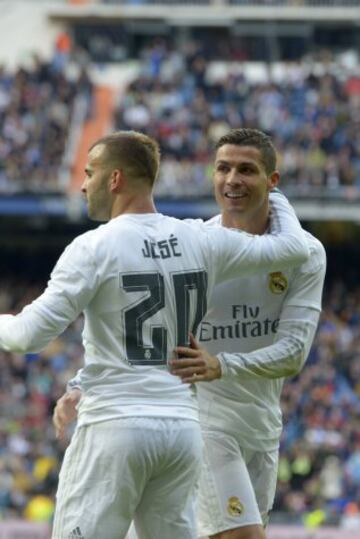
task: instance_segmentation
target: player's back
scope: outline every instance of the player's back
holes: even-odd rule
[[[192,389],[169,373],[167,363],[172,356],[174,347],[188,342],[189,331],[194,332],[206,311],[208,292],[208,271],[211,264],[206,230],[159,214],[133,214],[121,216],[78,239],[86,243],[94,261],[96,292],[85,310],[84,342],[85,350],[85,367],[82,373],[82,383],[85,390],[85,397],[80,410],[80,420],[87,422],[122,415],[162,415],[178,417],[193,417],[197,415]]]

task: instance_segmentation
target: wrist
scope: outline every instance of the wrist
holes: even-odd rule
[[[220,353],[215,356],[218,362],[219,370],[219,378],[221,378],[227,375],[228,373],[228,369],[226,363],[226,362],[222,353]]]

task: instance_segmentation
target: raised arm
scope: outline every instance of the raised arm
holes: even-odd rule
[[[277,192],[270,195],[270,207],[271,233],[260,236],[254,236],[241,231],[230,230],[222,227],[209,228],[208,235],[214,258],[213,265],[217,270],[216,282],[264,271],[271,272],[282,270],[287,267],[297,266],[306,261],[309,256],[309,250],[305,234],[292,207],[282,193]]]
[[[326,257],[325,250],[318,241],[311,249],[311,259],[297,270],[293,279],[293,283],[287,295],[281,313],[279,325],[274,344],[252,352],[231,354],[225,352],[218,355],[223,376],[259,377],[268,378],[280,378],[298,374],[304,365],[314,338],[321,309],[321,300],[326,268]]]

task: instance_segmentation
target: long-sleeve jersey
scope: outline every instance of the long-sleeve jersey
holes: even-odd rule
[[[240,438],[243,446],[256,450],[271,450],[278,447],[282,428],[282,417],[280,405],[280,396],[285,376],[297,375],[305,362],[313,340],[321,308],[322,291],[326,266],[326,257],[324,249],[320,242],[310,234],[306,233],[310,254],[309,260],[293,269],[284,268],[275,272],[266,272],[248,277],[241,277],[216,286],[210,300],[208,313],[199,328],[198,335],[201,344],[212,354],[217,356],[221,362],[222,377],[214,382],[198,384],[198,394],[201,420],[205,427],[235,433]],[[212,229],[221,225],[221,215],[207,222]]]
[[[165,416],[197,419],[197,404],[192,386],[185,384],[169,373],[167,362],[173,355],[174,347],[188,343],[189,331],[195,332],[207,310],[208,301],[216,283],[258,271],[276,271],[285,265],[297,265],[308,258],[308,249],[301,227],[291,207],[282,195],[274,195],[272,221],[276,234],[265,237],[252,236],[218,227],[211,230],[201,222],[184,222],[159,214],[124,214],[76,238],[66,249],[55,266],[45,292],[17,316],[5,315],[0,316],[0,348],[19,352],[38,351],[58,335],[83,311],[85,320],[83,338],[85,352],[84,367],[81,372],[81,385],[84,393],[79,408],[79,425],[126,416]]]

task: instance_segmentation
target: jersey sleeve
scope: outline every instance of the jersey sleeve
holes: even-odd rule
[[[214,228],[209,227],[208,236],[213,258],[212,263],[216,273],[216,283],[226,280],[263,271],[270,272],[279,271],[285,268],[296,266],[306,261],[309,256],[309,250],[305,235],[293,209],[283,194],[277,192],[270,195],[270,206],[271,234],[256,236],[237,230],[230,230],[222,227]]]
[[[295,274],[281,312],[278,330],[273,344],[249,353],[229,354],[225,352],[218,355],[222,370],[222,376],[228,376],[274,378],[279,378],[296,375],[302,368],[306,360],[312,344],[318,323],[321,307],[322,293],[326,268],[326,256],[322,245],[318,242],[309,261],[302,265]]]
[[[15,316],[11,315],[0,315],[0,348],[20,353],[31,352],[36,352],[42,349],[55,337],[64,331],[67,326],[80,314],[91,300],[96,291],[96,282],[97,278],[95,264],[88,248],[80,236],[67,247],[59,259],[52,273],[46,289],[42,295],[29,305],[24,308],[22,312]]]
[[[295,269],[289,290],[285,300],[285,305],[297,307],[307,307],[319,311],[321,310],[322,294],[326,270],[326,253],[322,244],[316,238],[311,238],[310,243],[310,257],[306,262]]]

